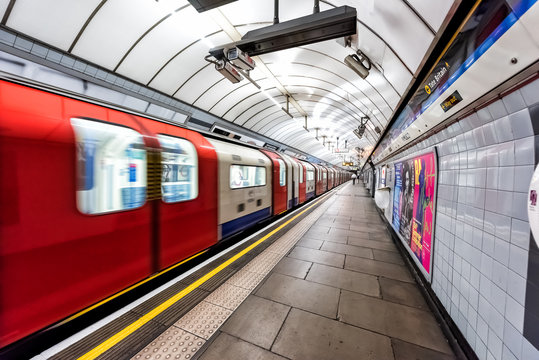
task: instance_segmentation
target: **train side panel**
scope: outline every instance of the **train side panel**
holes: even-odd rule
[[[216,150],[219,162],[219,216],[220,238],[225,238],[245,229],[271,216],[272,194],[272,171],[271,162],[261,151],[213,139],[207,139]]]
[[[2,81],[0,87],[1,128],[0,133],[0,188],[1,195],[0,210],[1,225],[0,230],[0,325],[1,331],[0,346],[7,345],[113,293],[149,275],[151,270],[150,247],[150,210],[147,204],[134,209],[97,215],[82,214],[77,208],[76,157],[77,151],[70,118],[85,116],[108,122],[108,113],[103,108]],[[122,125],[137,131],[141,130],[135,122],[127,120]]]

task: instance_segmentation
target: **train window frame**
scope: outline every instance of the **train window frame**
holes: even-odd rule
[[[281,159],[276,159],[276,160],[279,164],[279,183],[280,187],[282,187],[286,186],[287,176],[286,172],[287,170],[285,162]]]
[[[148,154],[143,136],[139,131],[124,125],[91,118],[79,117],[74,117],[69,119],[74,136],[76,156],[75,173],[76,190],[75,194],[77,210],[82,214],[89,216],[97,216],[120,212],[130,211],[142,208],[147,203],[148,173]],[[138,140],[128,143],[127,147],[123,147],[121,152],[117,151],[118,146],[110,146],[109,141],[119,139],[123,139],[127,137]],[[119,158],[108,155],[113,150],[117,153],[125,152],[127,156]],[[117,184],[136,184],[141,186],[118,186]],[[113,176],[119,170],[120,176]],[[122,181],[123,175],[127,177],[126,181]],[[103,133],[109,136],[104,140]],[[102,166],[95,166],[98,162]],[[88,157],[92,159],[90,164]],[[110,187],[112,182],[112,192]],[[104,144],[98,144],[104,141]],[[99,178],[103,173],[103,177]]]
[[[242,164],[232,163],[234,164],[230,164],[229,169],[229,188],[232,190],[237,190],[251,188],[263,187],[267,186],[267,170],[265,166],[256,165]],[[232,179],[232,175],[233,167],[243,167],[256,168],[263,169],[264,173],[263,176],[264,182],[263,184],[244,186],[239,185],[234,187],[233,188]]]
[[[198,153],[195,145],[189,140],[185,138],[163,133],[159,133],[157,136],[161,150],[161,202],[168,204],[174,204],[182,202],[192,201],[198,199],[200,186],[199,182],[199,168]],[[174,143],[181,148],[178,150],[188,150],[184,156],[182,153],[182,157],[189,157],[190,162],[181,163],[182,168],[178,170],[181,176],[186,176],[182,171],[185,166],[189,166],[189,177],[194,179],[192,180],[188,180],[168,181],[179,184],[172,184],[172,186],[176,191],[170,191],[171,195],[165,195],[164,186],[164,181],[163,177],[165,169],[164,164],[164,155],[166,149],[178,151],[176,149],[166,148],[165,142]],[[188,198],[181,198],[180,194],[186,192],[182,186],[184,182],[188,182]],[[167,153],[172,153],[172,151],[168,151]],[[181,165],[178,163],[174,165]]]

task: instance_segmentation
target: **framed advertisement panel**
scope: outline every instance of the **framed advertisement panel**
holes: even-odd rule
[[[393,204],[391,225],[417,265],[429,282],[431,281],[433,254],[437,185],[437,156],[436,149],[434,149],[401,159],[393,164],[395,173],[394,179]]]

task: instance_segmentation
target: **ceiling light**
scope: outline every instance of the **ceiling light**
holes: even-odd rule
[[[369,58],[364,54],[358,50],[356,54],[346,56],[343,62],[361,77],[361,78],[365,79],[369,75],[369,71],[371,68],[371,62]]]

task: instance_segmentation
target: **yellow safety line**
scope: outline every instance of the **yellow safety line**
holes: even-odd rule
[[[287,221],[242,251],[209,272],[187,287],[152,310],[148,313],[103,342],[85,354],[78,358],[78,360],[92,360],[99,356],[114,346],[155,317],[157,316],[188,294],[228,266],[235,261],[272,236],[291,222],[320,202],[324,198],[320,198],[316,202]]]
[[[110,301],[123,294],[151,280],[189,261],[199,256],[208,251],[207,249],[206,249],[168,268],[160,272],[159,272],[152,276],[129,287],[120,292],[113,295],[85,309],[79,312],[60,322],[57,326],[62,325],[88,312],[105,303]]]

